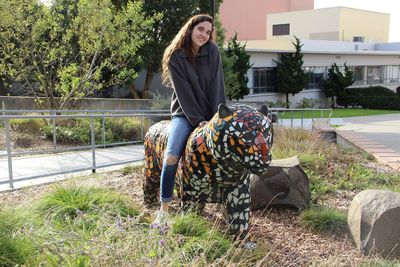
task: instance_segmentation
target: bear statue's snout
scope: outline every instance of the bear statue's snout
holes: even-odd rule
[[[255,140],[255,144],[260,152],[261,154],[261,158],[263,161],[267,161],[268,159],[268,155],[269,149],[267,145],[267,143],[264,137],[261,133],[258,133]]]

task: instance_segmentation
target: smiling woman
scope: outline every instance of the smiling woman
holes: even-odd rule
[[[218,46],[214,42],[214,22],[211,16],[204,14],[191,17],[177,34],[165,51],[162,63],[162,76],[164,85],[171,87],[173,90],[171,102],[171,108],[172,122],[169,126],[169,136],[164,156],[160,182],[160,197],[162,204],[155,222],[160,223],[167,217],[169,203],[172,199],[173,190],[178,162],[183,153],[189,135],[196,127],[210,120],[217,111],[220,104],[225,104],[225,91],[221,58]]]

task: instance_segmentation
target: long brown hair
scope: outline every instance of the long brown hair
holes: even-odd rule
[[[179,49],[183,49],[188,56],[190,61],[193,62],[195,61],[195,56],[194,52],[192,48],[192,42],[191,35],[193,30],[195,26],[202,22],[207,21],[212,24],[212,29],[208,43],[215,40],[215,33],[214,29],[213,18],[206,14],[200,14],[194,16],[189,19],[179,31],[170,44],[166,49],[163,56],[162,65],[162,83],[167,86],[171,85],[169,74],[168,64],[171,56],[173,52]]]

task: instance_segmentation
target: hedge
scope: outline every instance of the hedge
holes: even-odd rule
[[[349,106],[361,106],[364,108],[377,109],[400,110],[400,97],[393,91],[385,87],[379,86],[372,86],[374,87],[352,88],[348,88],[345,92],[345,96],[337,99],[338,104],[346,107]]]

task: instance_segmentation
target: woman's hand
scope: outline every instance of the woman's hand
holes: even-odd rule
[[[203,127],[204,126],[209,122],[207,121],[203,121],[199,123],[198,126],[199,127]]]

